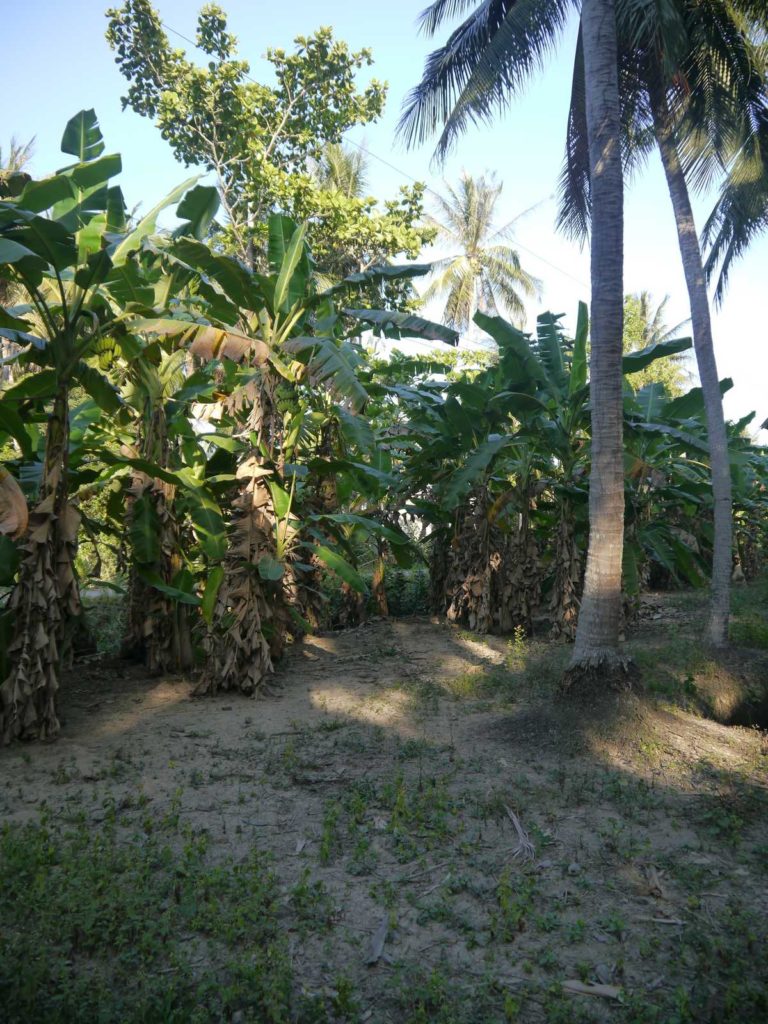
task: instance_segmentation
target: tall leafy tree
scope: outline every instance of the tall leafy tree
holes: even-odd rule
[[[108,11],[108,40],[129,87],[123,103],[141,115],[153,119],[179,161],[215,173],[224,214],[218,236],[227,250],[261,271],[267,270],[267,217],[275,211],[309,223],[308,238],[319,270],[334,280],[403,254],[414,259],[433,233],[421,223],[424,185],[403,186],[396,197],[381,205],[355,188],[329,190],[312,170],[340,157],[339,146],[347,129],[374,122],[383,111],[387,86],[375,79],[359,89],[357,73],[373,64],[370,49],[352,50],[327,27],[295,40],[294,50],[267,49],[266,58],[273,72],[274,85],[253,80],[248,63],[237,58],[237,41],[227,28],[226,14],[219,6],[207,3],[198,16],[196,42],[207,58],[202,67],[171,45],[158,13],[148,0],[126,0],[122,7]]]
[[[494,216],[503,185],[492,178],[481,177],[475,178],[463,172],[456,189],[445,183],[446,195],[437,197],[436,215],[429,219],[437,231],[437,241],[454,252],[435,263],[435,275],[423,297],[424,303],[436,299],[445,304],[440,319],[460,331],[466,331],[474,315],[478,310],[488,315],[509,314],[519,323],[525,320],[524,298],[537,294],[539,283],[522,268],[518,252],[507,242],[513,222],[498,228],[494,225]]]
[[[619,650],[623,532],[623,475],[621,371],[623,303],[623,189],[615,7],[612,0],[582,0],[582,21],[576,61],[585,64],[588,171],[595,203],[591,252],[592,297],[591,324],[592,465],[590,487],[590,540],[584,592],[573,660],[564,682],[567,689],[580,687],[585,678],[599,678],[620,686],[626,682],[628,663]],[[439,130],[437,153],[440,157],[470,124],[488,120],[507,105],[555,46],[574,4],[572,0],[490,0],[479,4],[464,0],[436,0],[421,15],[421,24],[431,35],[452,15],[474,8],[443,46],[427,57],[423,78],[408,97],[399,128],[409,143],[422,141]]]

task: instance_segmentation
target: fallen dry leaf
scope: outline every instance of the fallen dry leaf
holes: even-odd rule
[[[564,991],[571,994],[583,994],[618,1000],[621,998],[621,990],[618,986],[605,984],[593,983],[584,983],[578,980],[565,980],[562,985]]]
[[[372,965],[378,962],[382,955],[389,928],[387,915],[382,919],[376,931],[371,939],[368,955],[365,961],[366,965]]]
[[[646,869],[646,875],[649,894],[664,899],[666,895],[662,885],[661,874],[654,865],[649,865]]]

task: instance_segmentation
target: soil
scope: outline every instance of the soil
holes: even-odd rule
[[[287,894],[308,870],[323,886],[332,907],[327,928],[291,937],[293,973],[306,992],[331,991],[340,973],[352,980],[360,1021],[486,1020],[472,1005],[480,989],[504,993],[509,1021],[678,1020],[666,1014],[682,989],[714,1015],[682,1019],[715,1021],[731,976],[710,968],[701,938],[719,931],[738,944],[738,915],[768,921],[768,743],[760,730],[722,724],[661,695],[616,695],[585,711],[553,698],[569,650],[536,642],[477,637],[426,619],[376,620],[351,631],[308,637],[291,648],[273,680],[277,695],[254,700],[233,695],[191,700],[191,679],[146,679],[139,669],[96,661],[80,663],[62,686],[63,735],[54,745],[0,750],[0,814],[9,824],[37,820],[42,808],[63,822],[73,806],[97,829],[110,805],[133,827],[137,793],[158,819],[175,805],[190,828],[209,834],[213,859],[242,861],[254,846],[269,850]],[[457,993],[454,1017],[428,1010],[419,1018],[417,988],[432,977]],[[634,641],[649,663],[659,656],[652,622],[643,623]],[[755,953],[751,983],[766,986],[766,966]],[[728,954],[737,966],[750,953],[739,946]],[[702,686],[712,684],[712,667],[702,672]],[[676,642],[673,622],[663,642]]]

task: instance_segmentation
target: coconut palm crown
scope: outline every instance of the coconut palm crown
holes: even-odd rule
[[[440,319],[457,330],[466,331],[476,311],[494,315],[506,312],[519,324],[525,320],[524,298],[538,294],[541,284],[521,267],[518,251],[507,243],[513,221],[498,229],[494,228],[494,215],[503,185],[492,176],[473,177],[465,172],[461,176],[457,187],[445,186],[446,195],[436,197],[437,215],[428,220],[438,230],[437,241],[454,250],[453,254],[435,262],[435,275],[423,297],[425,302],[439,299],[445,303]]]

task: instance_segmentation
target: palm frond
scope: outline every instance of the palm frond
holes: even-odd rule
[[[435,0],[420,13],[417,19],[418,28],[424,35],[432,36],[439,27],[446,21],[461,14],[478,0]]]
[[[493,240],[497,238],[505,239],[510,241],[514,239],[514,233],[513,228],[531,214],[551,201],[555,195],[549,195],[544,198],[539,200],[517,214],[510,220],[499,228],[494,231],[489,240]]]
[[[32,138],[25,143],[18,142],[15,137],[11,137],[7,155],[3,153],[2,147],[0,147],[0,171],[11,173],[21,171],[28,164],[32,157],[34,149],[35,137]]]
[[[577,40],[571,90],[571,95],[566,133],[566,155],[558,184],[559,206],[556,223],[558,229],[571,238],[583,243],[588,236],[591,212],[590,167],[587,128],[585,79],[582,31],[580,25]]]
[[[448,325],[460,331],[466,330],[477,305],[476,296],[476,277],[467,269],[457,270],[454,284],[449,290],[443,316]]]
[[[462,132],[472,123],[489,122],[494,113],[504,110],[512,99],[543,66],[546,59],[556,48],[571,9],[578,6],[577,0],[508,0],[498,6],[504,9],[496,30],[491,32],[446,121],[437,146],[437,157],[442,159]]]
[[[427,303],[441,298],[457,287],[458,283],[469,270],[468,262],[464,256],[453,256],[434,263],[435,269],[440,271],[439,273],[422,294],[422,302]]]
[[[368,155],[362,150],[347,149],[341,144],[327,143],[322,155],[315,168],[315,176],[323,189],[341,193],[348,198],[357,198],[365,196],[368,187]]]
[[[507,257],[501,258],[485,252],[482,261],[484,270],[483,281],[487,281],[493,292],[497,304],[518,315],[523,315],[525,308],[522,296],[533,297],[540,293],[540,282],[522,270],[517,257],[514,263]]]
[[[540,282],[521,268],[519,255],[514,246],[494,241],[501,233],[494,228],[494,214],[503,186],[492,177],[481,176],[475,179],[464,172],[455,188],[446,184],[445,195],[438,197],[437,203],[441,216],[441,220],[431,219],[440,232],[443,240],[455,247],[457,254],[439,261],[435,266],[437,274],[422,297],[424,302],[445,298],[443,317],[445,321],[460,330],[466,329],[477,309],[494,315],[501,311],[509,311],[518,316],[524,315],[523,296],[536,295],[540,290]]]
[[[717,305],[722,303],[733,262],[742,256],[756,237],[768,229],[768,112],[765,112],[758,131],[747,141],[729,169],[715,206],[704,227],[702,235],[707,251],[705,270],[709,282],[717,275],[714,297]]]
[[[451,145],[470,124],[489,120],[493,112],[503,108],[553,49],[575,0],[485,0],[452,34],[444,45],[428,56],[421,81],[406,97],[398,131],[408,146],[422,143],[441,129],[435,156],[438,160],[444,158]],[[448,6],[444,5],[436,10],[436,17]]]
[[[706,191],[754,131],[766,102],[765,75],[765,57],[745,27],[739,6],[729,0],[703,0],[702,4],[686,4],[686,23],[689,39],[688,51],[670,90],[673,108],[678,110],[680,118],[679,132],[684,169],[694,188]]]

